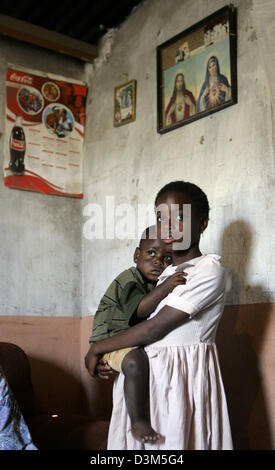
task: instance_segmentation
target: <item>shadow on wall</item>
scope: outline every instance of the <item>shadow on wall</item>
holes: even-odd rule
[[[234,448],[241,450],[272,449],[271,434],[268,417],[264,386],[262,379],[261,357],[268,325],[271,320],[271,303],[263,286],[257,285],[252,287],[247,285],[247,276],[252,250],[252,229],[245,221],[238,221],[229,225],[225,230],[222,241],[222,256],[224,265],[231,273],[231,285],[229,289],[227,302],[232,303],[234,298],[234,305],[227,305],[217,332],[217,342],[224,384],[226,392],[231,425]],[[249,298],[253,299],[253,304],[240,305],[241,297],[241,290],[249,291]]]
[[[29,357],[33,385],[39,409],[43,412],[55,414],[71,413],[82,414],[81,399],[81,391],[82,387],[79,379],[72,374],[62,368],[52,363],[33,357]]]
[[[82,398],[83,408],[88,415],[94,419],[110,420],[112,411],[112,398],[113,384],[116,377],[118,373],[115,372],[106,380],[91,377],[88,372],[84,367],[83,369],[83,375],[82,379],[83,383],[83,389]],[[85,352],[85,356],[88,351],[88,348]]]

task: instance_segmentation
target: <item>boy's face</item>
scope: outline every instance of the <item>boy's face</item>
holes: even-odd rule
[[[147,280],[155,282],[163,271],[168,265],[172,263],[172,255],[171,248],[165,245],[162,241],[159,240],[143,239],[140,248],[136,248],[134,256],[134,260],[138,269],[143,275]]]

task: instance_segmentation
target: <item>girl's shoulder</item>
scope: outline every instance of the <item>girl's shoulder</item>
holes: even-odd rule
[[[206,254],[201,256],[203,262],[203,260],[206,262],[213,262],[220,263],[221,259],[221,255],[215,254]]]
[[[205,269],[210,273],[216,274],[220,276],[224,273],[224,269],[221,262],[221,256],[216,254],[205,254],[207,255],[202,255],[196,264],[196,270],[203,270]]]
[[[226,272],[223,267],[221,263],[221,256],[214,254],[206,254],[208,255],[203,255],[194,260],[193,268],[192,266],[189,271],[186,285],[192,287],[197,288],[198,285],[200,288],[209,289],[217,291],[224,288],[226,280]],[[188,273],[188,266],[186,270]]]

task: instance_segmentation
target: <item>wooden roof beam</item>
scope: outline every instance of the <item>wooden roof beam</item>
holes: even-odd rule
[[[74,57],[84,61],[91,62],[97,57],[98,53],[97,46],[78,40],[33,24],[4,15],[0,14],[0,34],[10,37],[48,49]]]

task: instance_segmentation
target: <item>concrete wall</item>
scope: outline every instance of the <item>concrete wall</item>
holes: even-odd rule
[[[32,380],[36,397],[42,412],[53,414],[75,413],[79,414],[83,413],[81,376],[80,359],[80,317],[48,316],[23,316],[1,315],[0,320],[0,341],[13,343],[21,347],[26,353],[30,363]]]
[[[14,190],[3,186],[3,178],[0,187],[0,204],[1,220],[0,229],[1,251],[0,304],[0,315],[58,315],[76,316],[81,314],[81,201],[63,197],[56,197],[23,191]],[[19,67],[26,67],[82,80],[84,71],[84,64],[80,61],[14,40],[0,37],[0,74],[1,78],[0,89],[0,157],[2,178],[3,154],[3,138],[5,119],[5,81],[7,65],[12,63]]]

